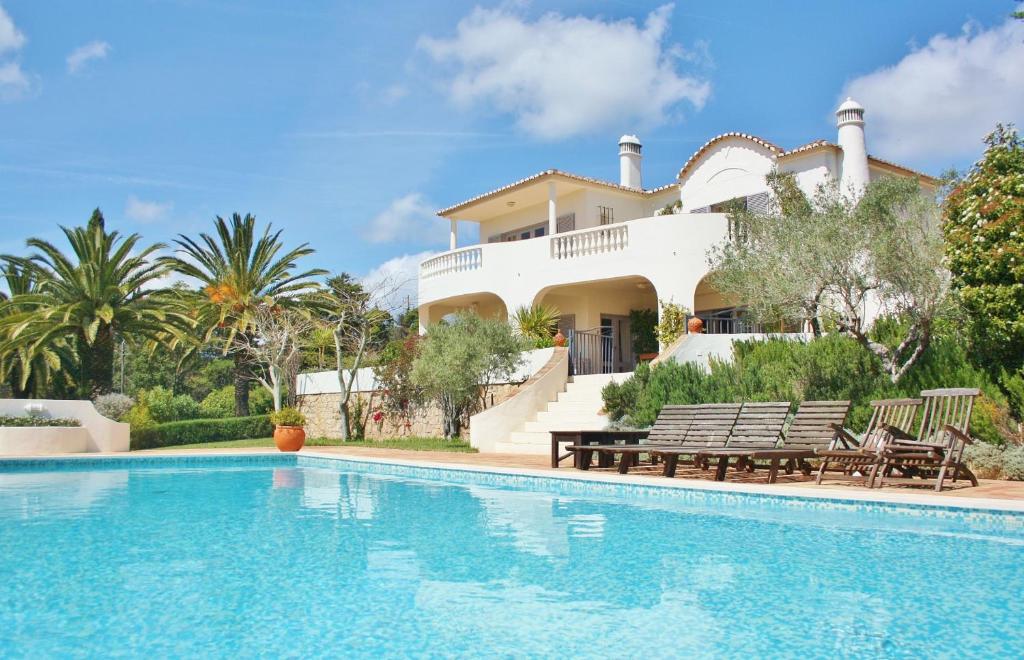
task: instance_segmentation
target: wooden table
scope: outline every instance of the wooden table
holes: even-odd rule
[[[551,468],[558,468],[561,461],[570,455],[574,456],[574,467],[577,454],[571,452],[560,454],[562,444],[589,445],[613,445],[620,441],[624,444],[638,444],[648,436],[649,431],[551,431]]]

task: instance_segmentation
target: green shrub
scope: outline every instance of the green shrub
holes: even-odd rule
[[[806,342],[782,339],[735,341],[732,362],[712,360],[708,372],[692,364],[681,365],[672,361],[659,364],[648,371],[638,369],[635,375],[620,385],[608,386],[603,392],[606,412],[613,421],[626,421],[639,427],[652,424],[663,405],[671,404],[754,401],[850,400],[853,404],[847,425],[855,432],[863,431],[871,415],[870,400],[919,395],[922,390],[946,387],[979,387],[983,393],[976,403],[970,430],[975,438],[991,444],[1014,444],[1016,432],[1006,397],[985,372],[970,363],[966,350],[957,338],[948,336],[937,338],[897,386],[892,384],[877,357],[849,338],[834,334]]]
[[[1019,481],[1024,481],[1024,446],[1015,446],[1004,451],[1003,464],[1003,476],[1007,479]]]
[[[978,478],[987,479],[1000,479],[1003,475],[1004,451],[998,446],[986,443],[976,443],[966,447],[964,453],[964,459]]]
[[[81,426],[80,420],[73,418],[51,418],[34,415],[22,415],[18,416],[4,415],[0,415],[0,427],[77,427]]]
[[[633,350],[637,355],[649,353],[657,353],[659,349],[658,338],[656,331],[658,320],[658,314],[656,310],[650,309],[635,309],[630,311],[630,328]]]
[[[122,393],[110,393],[97,396],[93,402],[96,409],[103,416],[116,421],[122,421],[135,404],[135,401],[130,397]]]
[[[655,331],[658,340],[662,346],[667,346],[687,331],[687,317],[688,311],[686,307],[665,301],[659,301],[661,309],[660,320],[656,327]]]
[[[137,396],[139,401],[145,403],[149,410],[149,414],[155,422],[160,423],[197,418],[200,413],[200,408],[198,403],[188,395],[174,395],[172,391],[160,386],[157,386],[149,390],[140,390]]]
[[[214,419],[196,419],[149,425],[145,427],[131,429],[131,446],[133,450],[189,444],[203,443],[250,438],[260,438],[272,436],[273,428],[268,415]]]
[[[306,422],[305,416],[295,408],[289,407],[285,407],[280,410],[270,414],[269,417],[271,424],[278,426],[303,426]]]
[[[235,416],[234,385],[228,385],[212,391],[199,404],[199,416],[203,418],[222,418]],[[249,398],[250,413],[254,415],[269,414],[273,409],[272,397],[264,387],[251,389]]]

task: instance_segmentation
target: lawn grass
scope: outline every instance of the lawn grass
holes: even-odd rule
[[[404,437],[379,440],[366,440],[343,442],[337,439],[319,438],[307,438],[305,446],[312,447],[340,446],[390,448],[420,451],[439,451],[469,453],[476,453],[477,450],[464,441],[448,441],[442,438],[424,437]],[[249,448],[265,448],[274,447],[273,438],[257,438],[226,441],[188,444],[159,447],[160,450],[192,449]]]

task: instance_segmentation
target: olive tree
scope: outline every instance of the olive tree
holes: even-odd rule
[[[943,265],[943,245],[937,203],[922,193],[918,180],[906,178],[882,178],[871,183],[858,201],[844,195],[836,184],[822,185],[810,199],[803,196],[791,174],[772,174],[768,178],[773,200],[765,212],[737,210],[730,214],[731,238],[709,251],[710,281],[721,293],[744,302],[753,318],[762,322],[807,321],[816,336],[829,327],[852,337],[880,359],[890,380],[897,383],[930,344],[934,323],[946,299],[949,277]],[[900,320],[900,336],[893,342],[881,342],[871,336],[865,314],[870,307]]]
[[[449,321],[432,325],[420,346],[412,367],[411,380],[425,398],[435,402],[441,408],[445,438],[458,437],[464,418],[485,407],[489,388],[495,384],[509,381],[523,363],[522,352],[530,348],[529,341],[520,336],[506,321],[482,318],[472,312],[461,312]]]

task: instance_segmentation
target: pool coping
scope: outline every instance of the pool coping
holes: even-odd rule
[[[400,458],[381,458],[305,450],[287,455],[345,462],[408,467],[467,473],[529,477],[573,482],[630,485],[640,485],[659,489],[713,492],[728,494],[759,495],[826,502],[853,503],[870,503],[971,511],[982,511],[1024,513],[1024,501],[990,498],[968,498],[863,489],[817,487],[812,489],[781,484],[754,484],[677,479],[671,480],[661,477],[630,474],[626,475],[568,470],[564,473],[556,470],[458,464]],[[277,455],[282,453],[275,450],[256,449],[238,451],[197,454],[193,452],[161,452],[160,456],[152,454],[137,455],[117,453],[3,457],[3,462],[72,461],[85,459],[118,460],[154,460],[201,456],[226,458],[242,456]]]

